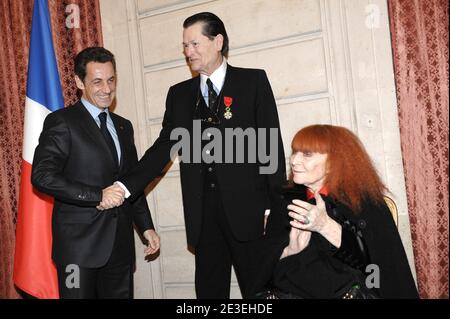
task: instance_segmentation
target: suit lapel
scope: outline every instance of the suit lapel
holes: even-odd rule
[[[194,77],[191,85],[191,89],[192,101],[194,101],[192,108],[193,113],[195,109],[200,101],[199,99],[202,99],[203,97],[201,93],[200,86],[200,76]]]
[[[231,65],[227,64],[227,68],[224,83],[221,91],[219,95],[219,99],[218,104],[219,102],[217,116],[219,117],[221,124],[220,126],[225,126],[223,125],[230,120],[225,119],[224,115],[225,111],[224,97],[233,97],[233,89],[234,79],[233,81],[234,73],[234,69]]]

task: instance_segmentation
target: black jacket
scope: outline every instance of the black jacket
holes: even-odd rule
[[[337,249],[318,233],[313,233],[308,247],[298,254],[279,259],[283,250],[289,244],[289,229],[287,219],[287,201],[279,200],[279,208],[272,211],[277,214],[269,219],[268,236],[262,240],[257,253],[261,266],[254,280],[254,293],[261,291],[266,287],[273,286],[282,291],[291,293],[306,298],[337,298],[339,291],[353,281],[358,270],[365,272],[367,265],[374,264],[379,267],[380,281],[377,291],[382,298],[418,298],[418,294],[402,243],[398,231],[387,206],[375,204],[369,200],[364,202],[362,212],[358,215],[354,215],[352,211],[344,205],[337,203],[328,197],[323,197],[327,205],[328,214],[342,225],[342,234],[341,247]],[[359,247],[357,237],[362,238],[365,247],[365,255]],[[368,267],[365,275],[370,275],[373,270]],[[330,207],[334,207],[339,216],[335,216]]]
[[[78,102],[72,106],[51,113],[46,117],[38,145],[35,151],[32,168],[32,183],[40,191],[55,198],[52,219],[52,232],[53,236],[52,253],[53,260],[60,264],[77,264],[83,267],[100,267],[106,264],[112,251],[116,233],[118,214],[122,214],[129,226],[125,237],[120,239],[121,244],[127,246],[127,256],[122,257],[127,261],[133,261],[135,255],[133,227],[133,221],[141,233],[148,229],[154,229],[146,200],[142,192],[133,203],[126,201],[118,208],[102,211],[96,209],[102,198],[102,189],[110,185],[129,170],[137,162],[137,158],[131,122],[110,112],[114,124],[118,135],[121,148],[120,167],[115,167],[111,153],[95,121],[82,104]]]
[[[240,241],[249,241],[262,236],[264,229],[264,210],[270,206],[269,199],[270,189],[279,185],[286,179],[284,153],[276,104],[266,73],[262,70],[238,68],[228,65],[224,84],[219,96],[218,116],[221,122],[217,127],[224,137],[226,128],[243,128],[274,128],[278,129],[277,136],[278,147],[275,155],[278,161],[278,166],[274,174],[268,175],[260,174],[259,169],[265,163],[245,161],[241,163],[218,163],[214,165],[225,212],[233,234]],[[132,172],[120,180],[132,194],[141,192],[147,184],[160,174],[169,161],[171,148],[178,140],[171,140],[170,135],[175,128],[182,128],[187,130],[192,138],[189,152],[192,158],[195,151],[195,143],[200,143],[198,136],[193,131],[193,121],[200,90],[200,76],[174,85],[170,88],[167,97],[162,129],[158,138],[146,152]],[[204,164],[180,162],[180,172],[187,239],[189,245],[195,248],[200,234],[202,215],[202,198],[204,183],[203,172]],[[225,119],[224,97],[232,97],[232,118]],[[266,145],[269,140],[269,134],[267,134]]]

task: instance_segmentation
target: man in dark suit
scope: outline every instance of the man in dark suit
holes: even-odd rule
[[[144,194],[140,192],[132,202],[128,200],[123,202],[123,191],[116,187],[105,188],[131,169],[137,162],[137,155],[134,143],[133,130],[131,122],[107,110],[114,100],[116,91],[115,61],[112,53],[102,47],[90,47],[80,52],[75,59],[75,78],[77,86],[82,92],[81,100],[71,106],[49,114],[46,118],[33,161],[32,172],[32,183],[40,191],[54,197],[52,224],[53,243],[52,256],[57,268],[60,298],[133,298],[133,277],[135,253],[133,227],[133,222],[148,242],[145,254],[150,255],[159,249],[159,238],[154,229]],[[112,202],[123,205],[113,209]]]
[[[182,147],[180,169],[187,238],[188,244],[195,249],[195,279],[197,298],[229,298],[231,273],[231,266],[234,266],[243,297],[247,297],[249,282],[255,267],[250,257],[253,243],[264,234],[265,211],[270,208],[269,195],[273,189],[285,181],[285,160],[275,100],[266,73],[262,70],[238,68],[227,64],[228,39],[223,22],[214,14],[205,12],[188,17],[184,23],[183,40],[184,52],[192,72],[201,75],[170,87],[168,94],[163,124],[159,137],[146,153],[132,172],[119,180],[127,194],[133,196],[140,193],[148,183],[158,176],[169,161],[172,147],[181,141],[170,136],[178,130],[189,132],[191,145]],[[250,137],[242,145],[247,147],[227,147],[222,138],[233,129],[243,129]],[[260,159],[252,161],[251,157],[270,146],[269,156],[275,163],[268,174],[260,173],[268,166]],[[220,147],[210,148],[200,136],[207,139],[214,135],[214,142],[222,142]],[[250,141],[251,137],[258,137],[258,146]],[[244,134],[235,131],[239,139]],[[225,155],[218,161],[219,153]],[[203,150],[199,155],[200,144]],[[223,158],[229,158],[224,163]]]

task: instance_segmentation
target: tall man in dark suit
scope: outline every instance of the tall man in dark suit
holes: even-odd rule
[[[105,188],[127,172],[137,163],[137,155],[134,143],[133,130],[131,122],[107,110],[114,100],[116,87],[115,62],[113,54],[102,47],[90,47],[80,52],[75,59],[75,78],[77,86],[82,92],[82,100],[69,107],[47,115],[34,157],[32,173],[32,183],[40,191],[55,197],[52,219],[52,229],[53,239],[52,256],[57,268],[60,298],[131,298],[133,291],[133,277],[135,253],[133,227],[133,222],[147,241],[146,255],[156,252],[159,248],[159,238],[154,229],[149,210],[143,192],[139,192],[134,201],[123,201],[123,191],[115,187]],[[112,202],[123,205],[112,209]]]
[[[192,71],[201,75],[170,87],[168,92],[162,130],[159,137],[146,153],[132,172],[119,180],[125,191],[133,196],[140,193],[148,183],[158,176],[169,161],[172,147],[181,141],[170,136],[176,131],[189,133],[191,145],[180,150],[181,158],[180,169],[187,238],[188,244],[194,248],[196,268],[195,279],[197,298],[229,298],[231,270],[233,264],[243,297],[248,297],[248,286],[254,267],[251,257],[252,244],[264,234],[265,211],[270,208],[269,194],[272,189],[285,181],[285,160],[275,100],[266,73],[262,70],[238,68],[227,64],[228,38],[223,22],[214,14],[205,12],[191,16],[184,21],[183,39],[184,53]],[[250,137],[246,137],[245,147],[228,147],[222,138],[235,129],[238,138],[243,136],[238,131],[242,128]],[[273,164],[270,170],[260,156],[257,160],[250,160],[263,149],[269,151]],[[211,137],[221,145],[214,148],[206,144]],[[258,146],[249,139],[258,136]],[[268,170],[269,174],[264,174],[264,165]],[[201,155],[197,146],[203,146]],[[223,154],[222,160],[217,160]]]

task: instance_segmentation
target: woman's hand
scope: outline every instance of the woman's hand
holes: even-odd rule
[[[300,253],[302,251],[308,246],[311,236],[311,232],[309,231],[302,230],[295,227],[291,227],[291,230],[289,236],[289,242],[288,246],[286,246],[280,258],[281,259],[288,256]]]
[[[317,190],[314,194],[316,201],[316,205],[313,205],[307,202],[299,200],[293,200],[293,204],[288,205],[289,215],[294,219],[290,222],[291,226],[304,231],[313,231],[319,233],[333,245],[338,248],[340,248],[342,236],[342,226],[327,215],[325,203]]]
[[[312,231],[320,233],[326,228],[331,218],[327,215],[325,203],[317,190],[314,194],[316,201],[316,205],[314,205],[304,201],[295,199],[289,206],[288,204],[289,216],[294,219],[290,222],[291,226],[304,230]]]

